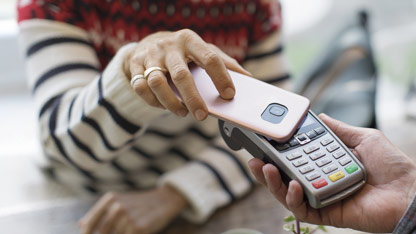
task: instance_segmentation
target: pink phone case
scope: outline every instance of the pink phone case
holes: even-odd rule
[[[297,127],[303,119],[309,109],[310,103],[308,99],[302,96],[287,91],[248,76],[228,70],[235,86],[236,94],[232,100],[226,100],[221,98],[213,82],[205,70],[199,67],[196,67],[191,70],[193,75],[196,86],[207,106],[210,114],[216,117],[240,126],[255,132],[259,134],[273,139],[279,142],[285,142],[292,136]],[[286,115],[280,123],[274,124],[263,119],[261,115],[271,103],[276,103],[284,106],[288,109]]]

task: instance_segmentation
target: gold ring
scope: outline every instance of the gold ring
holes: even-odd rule
[[[153,67],[151,67],[145,70],[144,74],[144,78],[147,79],[151,72],[152,73],[154,71],[160,71],[164,73],[168,70],[155,66]]]
[[[133,88],[134,83],[139,79],[143,79],[146,77],[144,75],[138,74],[140,75],[136,75],[131,79],[130,83]]]

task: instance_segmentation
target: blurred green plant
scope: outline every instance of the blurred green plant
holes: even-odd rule
[[[319,230],[321,230],[324,232],[328,232],[324,225],[313,226],[315,227],[308,226],[302,227],[301,228],[300,223],[293,215],[290,215],[286,217],[285,216],[284,221],[287,224],[284,224],[283,229],[288,232],[291,232],[295,234],[312,234]]]

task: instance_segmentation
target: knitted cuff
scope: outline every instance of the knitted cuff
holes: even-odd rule
[[[185,218],[191,222],[197,223],[201,223],[207,220],[216,209],[229,203],[230,202],[230,198],[219,185],[217,180],[207,168],[195,162],[192,162],[181,168],[168,173],[163,176],[160,181],[160,185],[168,184],[184,196],[187,200],[189,205],[183,213],[184,218]]]

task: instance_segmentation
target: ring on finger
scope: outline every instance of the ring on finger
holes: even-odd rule
[[[145,76],[141,74],[137,75],[136,75],[131,79],[130,83],[132,87],[133,86],[135,82],[139,79],[145,79]]]
[[[147,79],[150,74],[154,71],[160,71],[164,73],[167,71],[166,69],[155,66],[154,66],[152,67],[151,67],[145,70],[144,74],[144,78]]]

